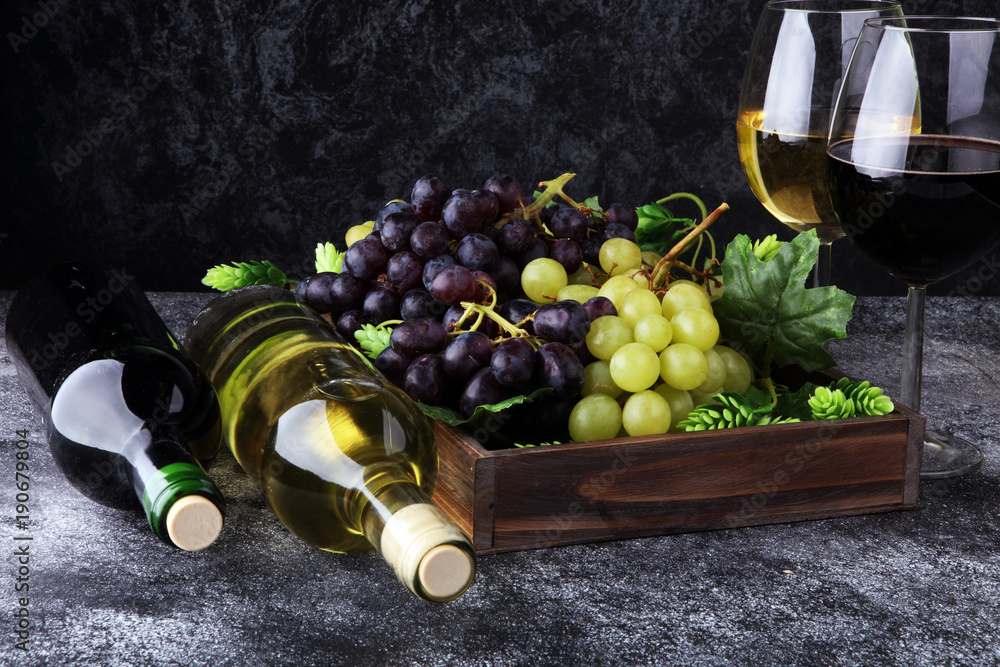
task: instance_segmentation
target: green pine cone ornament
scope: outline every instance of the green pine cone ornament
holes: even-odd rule
[[[236,288],[251,285],[270,285],[284,287],[288,282],[284,273],[269,260],[262,261],[235,262],[231,265],[218,265],[209,270],[201,282],[205,285],[221,291],[226,291]]]
[[[856,416],[881,416],[894,411],[894,405],[890,398],[884,395],[882,388],[871,386],[868,381],[854,382],[845,378],[841,378],[832,386],[841,390],[854,404]]]
[[[818,387],[808,402],[814,420],[825,420],[855,417],[855,403],[847,397],[841,389],[825,387]]]
[[[712,430],[752,425],[758,425],[762,418],[768,418],[769,407],[759,408],[753,408],[743,396],[734,392],[724,392],[713,396],[720,404],[707,404],[696,407],[683,421],[678,423],[678,428],[686,432]],[[778,423],[773,421],[764,423]]]

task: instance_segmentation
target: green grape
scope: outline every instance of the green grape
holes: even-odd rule
[[[625,294],[641,288],[632,279],[625,276],[616,276],[608,279],[600,289],[598,295],[610,299],[617,309],[621,301]]]
[[[659,366],[657,353],[643,343],[628,343],[616,350],[610,361],[610,373],[615,383],[625,391],[638,392],[649,388],[655,383],[659,376]]]
[[[672,326],[669,320],[659,314],[652,314],[642,317],[633,327],[635,341],[646,344],[656,352],[660,352],[669,345],[672,339]]]
[[[687,308],[674,315],[671,319],[672,331],[672,342],[677,343],[687,343],[693,345],[703,351],[710,350],[718,342],[720,331],[718,322],[710,310],[706,311],[699,308]]]
[[[690,392],[695,407],[708,404],[717,404],[721,405],[720,401],[716,399],[717,392],[715,393],[709,393],[701,392],[696,389]]]
[[[596,393],[584,397],[575,405],[570,414],[568,421],[569,434],[572,440],[578,442],[616,438],[622,427],[622,410],[615,399],[605,394]]]
[[[641,267],[642,259],[642,251],[634,242],[620,238],[613,238],[605,242],[601,247],[599,254],[600,265],[605,272],[612,276],[616,276],[625,274]]]
[[[662,298],[662,314],[670,320],[678,313],[689,308],[699,308],[711,312],[711,305],[707,294],[701,286],[691,281],[676,281],[671,283],[667,291]]]
[[[660,374],[664,382],[677,389],[690,390],[697,388],[707,378],[708,368],[708,363],[703,351],[692,345],[684,343],[672,343],[660,353]]]
[[[568,277],[564,267],[558,262],[550,258],[543,257],[534,259],[523,268],[521,276],[521,286],[528,298],[537,303],[543,304],[555,301],[559,291],[568,284]]]
[[[626,274],[625,275],[634,281],[641,290],[649,290],[649,280],[640,269]]]
[[[669,430],[671,422],[671,409],[666,399],[656,391],[650,390],[645,390],[634,394],[625,402],[622,411],[622,423],[628,435],[633,436],[661,434]]]
[[[746,359],[736,351],[726,346],[717,345],[713,348],[722,358],[726,367],[726,378],[722,387],[722,391],[742,393],[746,391],[753,379],[753,373]]]
[[[709,349],[704,352],[708,365],[708,370],[706,380],[695,389],[695,391],[711,395],[721,391],[726,378],[726,365],[721,355],[713,349]]]
[[[662,382],[653,388],[660,395],[667,401],[671,411],[671,415],[670,432],[676,432],[678,423],[686,418],[689,413],[693,410],[695,406],[690,392],[683,390],[676,389]]]
[[[610,362],[605,360],[599,360],[588,364],[585,368],[585,379],[581,394],[585,396],[596,393],[602,393],[616,399],[621,395],[623,390],[614,382],[610,370]]]
[[[583,266],[572,274],[568,276],[568,285],[592,285],[593,281],[593,277],[588,269],[586,263]]]
[[[345,234],[345,242],[347,247],[349,247],[354,243],[370,234],[374,226],[374,221],[371,221],[350,227]]]
[[[634,338],[632,328],[620,318],[615,316],[602,316],[593,321],[586,339],[588,350],[598,359],[610,361],[616,350],[626,344],[634,342]]]
[[[598,295],[598,288],[592,285],[588,284],[587,285],[570,283],[559,291],[557,300],[573,300],[582,304],[589,299]]]
[[[661,315],[660,301],[654,293],[644,289],[637,289],[626,293],[617,307],[619,317],[623,319],[629,326],[634,327],[643,316],[655,314]]]

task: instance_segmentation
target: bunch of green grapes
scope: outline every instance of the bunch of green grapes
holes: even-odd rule
[[[676,427],[694,407],[711,401],[714,394],[724,391],[745,392],[753,378],[748,362],[734,350],[719,343],[719,325],[713,313],[710,296],[704,287],[689,280],[673,280],[666,289],[650,289],[647,273],[642,270],[643,254],[637,245],[623,238],[605,241],[600,252],[601,267],[610,277],[598,288],[568,284],[558,294],[570,298],[606,299],[605,314],[593,319],[585,344],[595,360],[585,366],[585,381],[581,400],[574,406],[569,419],[570,436],[577,441],[666,433]]]

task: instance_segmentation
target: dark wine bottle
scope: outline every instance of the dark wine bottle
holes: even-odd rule
[[[51,455],[65,476],[85,496],[106,506],[130,510],[140,504],[155,534],[167,544],[193,552],[213,544],[223,525],[223,497],[200,463],[215,457],[221,442],[220,411],[214,389],[194,363],[181,352],[178,344],[134,280],[133,275],[88,264],[62,264],[28,282],[17,294],[6,317],[6,343],[23,386],[43,413]]]

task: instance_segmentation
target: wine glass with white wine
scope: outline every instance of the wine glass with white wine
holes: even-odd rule
[[[826,145],[831,113],[858,36],[866,19],[903,15],[899,2],[884,0],[772,0],[766,4],[758,24],[739,101],[737,127],[738,148],[741,163],[751,190],[773,216],[797,232],[815,229],[821,245],[813,283],[817,286],[831,285],[831,244],[844,234],[831,206],[827,181]]]

